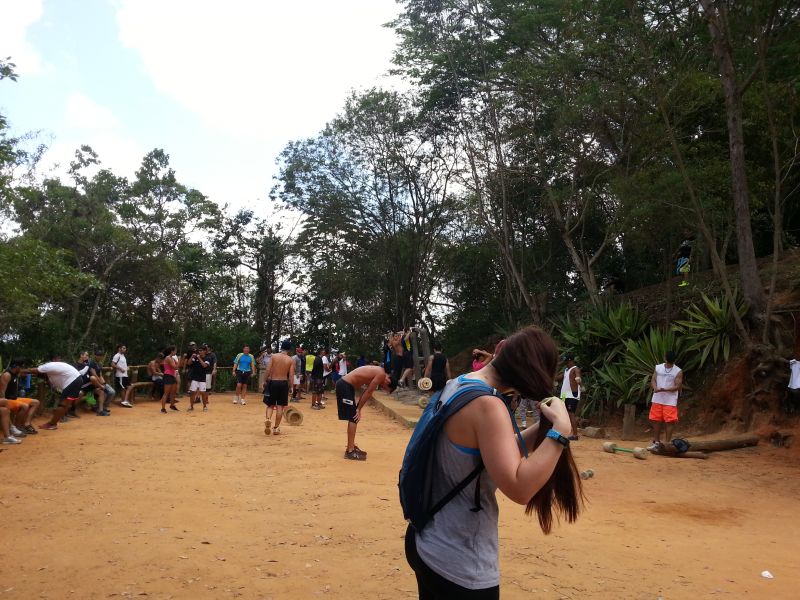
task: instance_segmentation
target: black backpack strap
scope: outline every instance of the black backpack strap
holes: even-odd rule
[[[484,468],[483,460],[480,460],[477,466],[458,484],[447,494],[434,505],[427,514],[426,522],[430,520],[433,516],[462,491],[474,480],[478,477]],[[476,508],[480,511],[479,492],[476,495]],[[479,489],[480,486],[475,487]]]

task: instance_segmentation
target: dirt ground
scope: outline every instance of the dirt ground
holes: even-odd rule
[[[404,523],[397,498],[397,473],[410,431],[372,408],[366,409],[357,442],[370,453],[366,463],[344,461],[345,426],[336,420],[335,406],[318,412],[301,403],[306,421],[299,427],[283,426],[283,436],[263,435],[263,404],[254,396],[247,406],[233,406],[229,396],[214,395],[210,412],[159,414],[157,405],[142,401],[132,410],[116,408],[111,419],[88,415],[0,452],[0,513],[4,527],[0,541],[0,597],[9,598],[414,598],[416,582],[403,556]],[[601,452],[599,440],[583,439],[573,445],[580,468],[593,468],[596,476],[584,483],[588,504],[577,525],[559,525],[550,536],[543,536],[534,520],[525,516],[522,508],[501,497],[501,592],[503,598],[596,598],[664,600],[694,598],[795,598],[800,541],[797,516],[800,494],[800,452],[767,446],[716,454],[707,461],[653,457],[646,461]],[[760,576],[767,569],[775,579]]]

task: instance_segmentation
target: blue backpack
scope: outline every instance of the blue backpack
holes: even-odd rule
[[[476,398],[489,395],[499,398],[508,408],[522,450],[527,457],[527,450],[525,446],[510,407],[510,399],[482,382],[462,375],[458,379],[459,388],[444,402],[441,398],[443,390],[435,393],[426,407],[414,430],[406,450],[399,476],[399,494],[404,517],[414,528],[417,532],[421,532],[437,512],[453,499],[475,479],[479,478],[484,466],[482,459],[471,473],[443,497],[437,500],[432,497],[433,475],[436,471],[436,443],[447,419]],[[480,510],[480,479],[476,485],[474,513]]]

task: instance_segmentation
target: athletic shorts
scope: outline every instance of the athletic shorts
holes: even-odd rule
[[[310,386],[312,394],[322,394],[324,391],[324,386],[325,382],[324,378],[318,378],[312,377],[310,381]]]
[[[249,384],[251,376],[251,371],[246,372],[237,370],[236,373],[236,378],[237,384]]]
[[[677,261],[676,266],[676,274],[684,274],[690,272],[690,263],[689,259],[684,257],[680,257]]]
[[[355,396],[355,390],[353,386],[343,379],[340,379],[336,385],[336,394],[338,415],[339,420],[343,420],[355,422],[356,410],[357,409]]]
[[[571,413],[575,413],[578,407],[579,399],[568,397],[564,399],[564,401],[567,411]]]
[[[658,422],[673,423],[678,421],[678,411],[677,406],[672,406],[655,403],[652,402],[649,415],[649,420]]]
[[[121,377],[117,376],[116,378],[115,376],[115,381],[120,389],[127,389],[130,385],[130,381],[129,377],[125,376],[126,377]]]
[[[206,390],[209,391],[212,389],[212,380],[213,378],[212,374],[206,374],[206,378],[205,380],[206,386]]]
[[[60,397],[61,402],[65,402],[72,403],[78,400],[83,384],[83,379],[79,376],[63,390]]]
[[[196,392],[194,391],[205,392],[206,390],[206,381],[201,381],[191,380],[189,388],[189,392]]]
[[[430,377],[432,384],[431,391],[434,392],[444,389],[447,382],[446,375],[442,373],[432,373]]]
[[[176,376],[172,375],[165,374],[163,377],[163,384],[164,386],[173,385],[177,384]]]
[[[263,402],[268,406],[288,406],[289,388],[289,384],[287,380],[271,380],[267,386],[267,393],[264,394]]]
[[[413,368],[413,356],[411,351],[406,350],[403,355],[402,359],[404,368]]]
[[[299,375],[295,375],[294,378],[294,385],[300,385],[301,381],[301,376]]]
[[[7,400],[7,405],[8,409],[12,412],[16,412],[24,407],[26,408],[30,405],[33,400],[28,398],[17,398],[12,400]]]

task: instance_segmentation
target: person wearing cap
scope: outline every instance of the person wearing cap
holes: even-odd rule
[[[564,372],[558,375],[557,379],[562,381],[560,397],[564,401],[569,417],[571,425],[571,433],[568,437],[569,440],[577,440],[577,419],[576,415],[581,395],[581,370],[576,364],[574,354],[568,353],[564,356],[565,366]]]
[[[649,449],[658,450],[663,446],[661,439],[662,428],[665,430],[665,442],[672,441],[675,424],[678,422],[678,412],[677,405],[679,396],[683,386],[683,372],[675,363],[675,351],[666,351],[665,356],[665,362],[656,366],[651,379],[651,386],[653,393],[649,417],[654,429],[654,438]]]
[[[265,434],[279,435],[281,433],[280,426],[284,409],[288,404],[289,390],[293,383],[295,374],[295,359],[289,355],[292,347],[290,341],[284,340],[281,344],[279,353],[272,355],[266,375],[266,381],[263,401],[266,405]],[[273,414],[275,415],[274,426],[272,420]]]

